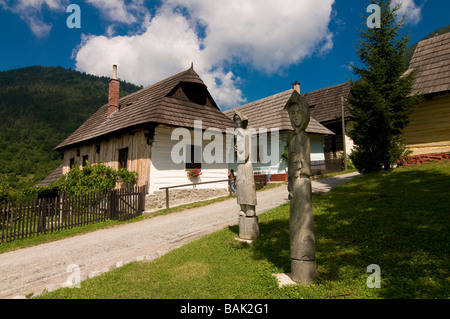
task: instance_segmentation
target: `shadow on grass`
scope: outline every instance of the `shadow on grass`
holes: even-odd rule
[[[284,272],[290,272],[290,251],[289,220],[271,220],[273,221],[263,222],[259,224],[261,236],[253,242],[254,257],[258,259],[265,258],[275,266],[279,268]],[[287,209],[290,206],[286,205]]]
[[[449,243],[448,236],[450,228],[448,202],[450,195],[450,164],[444,170],[433,169],[433,166],[416,169],[401,169],[391,172],[365,175],[335,189],[327,195],[313,197],[318,271],[318,281],[357,281],[364,285],[368,276],[367,265],[378,264],[381,270],[381,288],[375,292],[382,298],[449,298]],[[290,272],[289,239],[289,206],[285,205],[284,218],[259,222],[261,235],[253,244],[255,259],[265,258],[286,272]]]

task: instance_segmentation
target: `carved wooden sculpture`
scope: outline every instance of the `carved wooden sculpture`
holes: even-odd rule
[[[310,176],[311,175],[310,162],[310,140],[308,135],[305,131],[310,120],[310,109],[308,103],[302,98],[298,92],[294,91],[290,99],[286,105],[294,132],[291,133],[289,140],[288,171],[288,187],[290,202],[290,241],[291,263],[291,276],[294,281],[306,284],[312,283],[316,275],[315,244],[313,212],[312,209],[312,192]]]
[[[237,202],[240,206],[239,219],[239,238],[252,240],[259,236],[259,232],[258,219],[255,208],[257,203],[254,178],[253,173],[253,166],[249,156],[250,142],[250,137],[247,130],[248,121],[244,114],[239,111],[235,111],[234,117],[234,121],[237,127],[236,146],[238,169],[237,167],[236,188]]]

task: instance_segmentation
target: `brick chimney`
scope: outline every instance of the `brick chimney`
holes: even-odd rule
[[[300,83],[297,81],[295,81],[292,85],[294,90],[296,90],[300,95]]]
[[[107,115],[108,117],[117,110],[119,109],[119,98],[120,82],[117,78],[117,65],[113,65],[113,75],[111,79],[109,81],[109,89],[108,104],[108,108]]]

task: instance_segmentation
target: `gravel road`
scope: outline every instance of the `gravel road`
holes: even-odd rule
[[[234,198],[206,206],[119,226],[19,250],[0,254],[0,298],[6,299],[13,298],[22,298],[26,295],[38,294],[45,290],[50,291],[62,287],[68,279],[76,273],[70,265],[75,265],[80,272],[81,280],[92,277],[113,269],[131,261],[142,260],[152,260],[170,251],[205,235],[238,223],[238,206]],[[287,202],[287,190],[285,185],[257,193],[257,212],[262,213]],[[359,174],[351,173],[332,178],[313,182],[313,190],[317,192],[326,192],[333,187],[348,180]]]

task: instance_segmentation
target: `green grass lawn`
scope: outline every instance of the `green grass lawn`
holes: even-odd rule
[[[204,298],[208,299],[237,298],[444,298],[450,298],[449,254],[449,235],[450,161],[365,175],[333,189],[329,194],[313,196],[318,274],[314,283],[309,286],[296,285],[279,288],[274,273],[290,272],[289,239],[289,205],[284,205],[260,215],[260,237],[251,244],[236,241],[238,226],[232,226],[181,247],[151,262],[134,262],[97,277],[81,282],[81,288],[65,288],[40,296],[40,298]],[[367,288],[368,275],[367,267],[372,264],[378,264],[381,270],[381,288]]]

